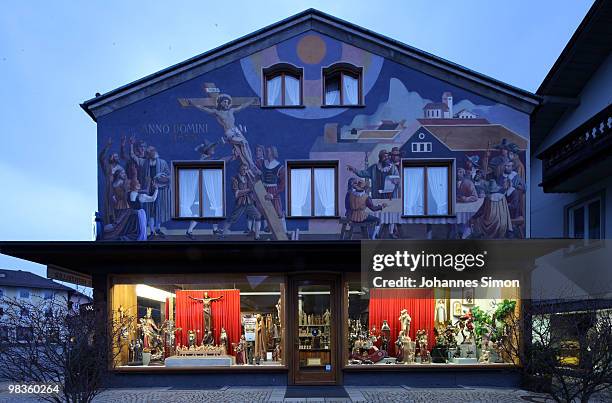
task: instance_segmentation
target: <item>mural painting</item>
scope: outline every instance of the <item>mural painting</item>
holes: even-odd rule
[[[109,114],[99,121],[99,206],[105,229],[100,239],[109,240],[181,239],[188,240],[384,239],[401,238],[521,238],[526,236],[528,115],[353,46],[310,31],[195,78]],[[264,73],[275,66],[287,66],[288,72],[269,77]],[[220,163],[215,172],[198,169],[198,162]],[[191,162],[190,169],[177,173],[177,165]],[[335,66],[352,66],[353,70],[337,70]]]

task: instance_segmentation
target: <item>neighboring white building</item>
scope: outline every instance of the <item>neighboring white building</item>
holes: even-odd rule
[[[448,119],[453,118],[453,98],[451,92],[444,92],[442,95],[442,102],[431,102],[425,105],[423,109],[424,113],[424,118],[431,119]]]
[[[49,279],[39,276],[27,271],[0,269],[0,322],[7,308],[5,299],[12,299],[23,300],[31,304],[43,304],[49,301],[53,301],[57,304],[64,305],[67,310],[71,310],[78,312],[83,306],[92,302],[91,298],[72,288],[68,287]],[[26,328],[9,329],[5,326],[0,325],[0,341],[7,341],[13,338],[18,341],[28,336],[31,332]]]
[[[612,99],[612,70],[611,41],[600,41],[601,32],[610,32],[605,15],[611,7],[604,2],[596,2],[567,45],[537,91],[543,99],[543,103],[531,117],[532,152],[537,158],[531,158],[531,235],[535,238],[568,237],[573,238],[606,239],[606,229],[612,229]]]
[[[542,99],[542,103],[531,116],[532,155],[537,158],[531,158],[531,238],[568,238],[585,239],[584,244],[577,244],[547,257],[532,274],[535,283],[546,284],[550,293],[565,291],[579,297],[609,298],[612,273],[609,269],[610,255],[610,243],[601,240],[609,238],[612,227],[612,132],[612,42],[601,38],[609,38],[612,33],[608,17],[612,12],[612,2],[596,1],[536,92]],[[577,310],[574,305],[566,310]],[[554,299],[560,296],[550,295]]]

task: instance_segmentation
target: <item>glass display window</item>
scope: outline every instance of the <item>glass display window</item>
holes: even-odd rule
[[[285,278],[281,276],[246,274],[195,274],[189,275],[127,276],[111,276],[110,301],[114,321],[122,326],[121,335],[123,342],[115,364],[119,367],[211,368],[244,366],[284,366],[284,322]]]

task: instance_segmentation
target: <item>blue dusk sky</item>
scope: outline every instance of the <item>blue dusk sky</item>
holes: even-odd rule
[[[592,0],[434,1],[233,1],[57,1],[7,1],[0,5],[0,155],[0,240],[92,240],[92,215],[96,208],[96,125],[78,106],[82,101],[194,56],[311,7],[315,8],[534,93],[592,4]],[[45,276],[44,266],[0,255],[0,268],[29,270]]]

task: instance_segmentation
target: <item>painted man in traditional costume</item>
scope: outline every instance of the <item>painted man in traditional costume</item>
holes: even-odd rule
[[[229,219],[225,221],[224,226],[219,235],[223,238],[223,234],[231,227],[231,225],[237,222],[243,214],[246,214],[248,220],[254,220],[254,235],[256,240],[258,240],[261,226],[261,215],[255,204],[255,200],[252,193],[253,191],[253,184],[251,179],[248,174],[248,168],[246,164],[242,164],[239,169],[239,173],[232,178],[232,188],[236,200],[234,209],[230,215]]]
[[[388,206],[385,202],[376,206],[372,201],[372,199],[369,194],[367,185],[365,180],[361,179],[357,179],[352,182],[353,186],[348,193],[348,199],[350,210],[347,211],[347,216],[351,221],[353,223],[371,223],[375,226],[371,238],[375,238],[380,228],[380,219],[375,216],[368,213],[366,209],[373,211],[379,211]]]
[[[354,167],[350,165],[347,165],[347,169],[351,172],[360,177],[369,179],[371,182],[372,198],[381,198],[382,196],[381,191],[385,192],[385,182],[388,176],[393,176],[399,178],[399,172],[396,166],[392,162],[386,149],[384,149],[379,152],[379,159],[377,163],[372,165],[364,170],[358,170]],[[396,190],[392,197],[398,197]]]
[[[486,193],[487,193],[482,205],[470,220],[473,237],[479,237],[491,239],[504,238],[513,230],[510,213],[508,206],[507,200],[504,193],[504,189],[500,187],[496,180],[492,179],[487,182]]]
[[[476,189],[472,180],[467,174],[466,170],[460,167],[457,171],[457,184],[456,197],[458,203],[465,203],[474,202],[478,200],[478,195]]]
[[[262,172],[261,179],[267,193],[265,199],[270,200],[278,216],[281,220],[285,233],[286,231],[286,226],[285,217],[282,205],[281,195],[285,187],[285,172],[284,165],[278,161],[278,149],[274,146],[267,146],[265,152],[266,157],[261,170]]]
[[[154,185],[159,191],[158,196],[154,203],[150,203],[145,205],[150,232],[150,238],[159,237],[164,238],[165,234],[161,230],[161,224],[171,219],[170,173],[169,167],[167,162],[159,157],[155,147],[151,146],[147,147],[144,159],[134,153],[134,138],[130,139],[131,147],[131,157],[138,167],[146,168],[143,189],[151,193]]]
[[[106,156],[112,144],[112,139],[109,137],[107,143],[100,153],[98,158],[99,164],[104,176],[105,189],[103,198],[104,204],[104,218],[105,224],[109,224],[115,222],[115,204],[113,200],[113,186],[112,186],[115,175],[118,171],[123,171],[124,169],[119,163],[119,156],[116,152]]]

